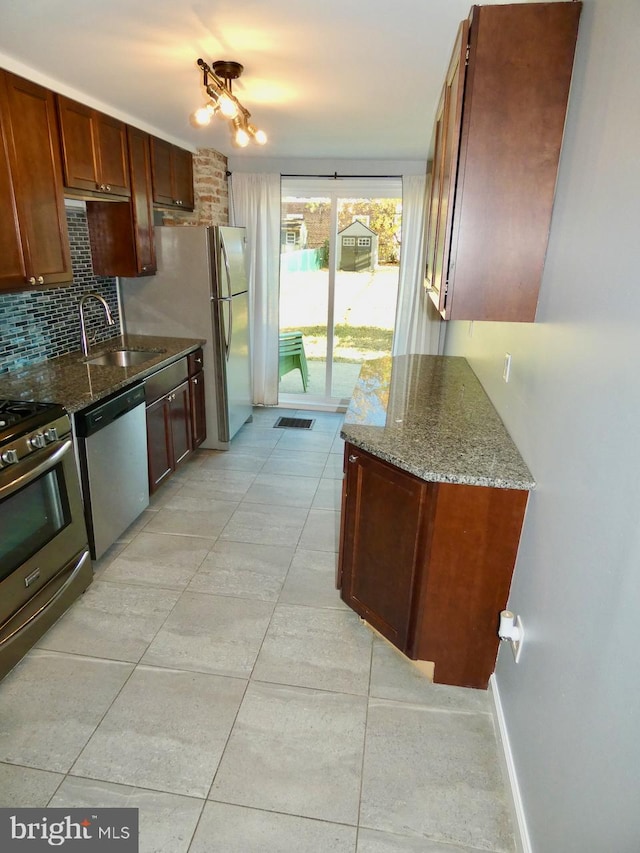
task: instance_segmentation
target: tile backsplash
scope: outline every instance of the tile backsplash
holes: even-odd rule
[[[96,300],[90,300],[85,307],[85,318],[88,337],[103,341],[121,334],[116,278],[94,276],[92,266],[86,214],[80,206],[66,207],[73,271],[73,283],[65,286],[0,295],[0,373],[5,373],[80,349],[80,326],[78,306],[82,296],[91,292],[99,293],[108,303],[117,325],[110,327],[106,325],[103,309]]]

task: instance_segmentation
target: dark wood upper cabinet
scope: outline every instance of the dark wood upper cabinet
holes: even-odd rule
[[[470,16],[459,32],[443,90],[432,141],[433,158],[427,229],[427,265],[425,286],[444,319],[467,320],[534,321],[548,239],[581,7],[581,2],[551,2],[472,7]]]
[[[154,274],[157,268],[155,255],[149,134],[132,127],[127,127],[127,136],[129,158],[131,197],[129,201],[116,202],[106,201],[87,201],[86,205],[94,274],[101,275],[135,277]]]
[[[50,91],[27,80],[0,70],[0,289],[4,291],[22,290],[31,287],[37,288],[69,282],[73,279],[64,201],[62,175],[54,94]]]
[[[150,136],[145,132],[129,126],[127,130],[128,138],[131,186],[132,192],[132,208],[138,270],[140,274],[148,274],[156,271],[156,260],[154,238]]]
[[[130,185],[126,126],[123,122],[58,94],[57,100],[61,132],[65,186],[69,189],[128,197],[131,193]]]
[[[193,158],[191,152],[180,148],[156,137],[151,137],[151,148],[154,203],[159,206],[176,208],[189,211],[194,209],[193,168]]]
[[[455,187],[455,175],[460,139],[460,126],[464,89],[464,71],[469,31],[468,21],[464,21],[460,26],[436,114],[433,137],[433,157],[427,239],[426,283],[430,294],[439,311],[444,311],[444,298],[447,290],[443,285],[443,275],[445,271],[445,261],[450,255],[451,222],[454,207]]]

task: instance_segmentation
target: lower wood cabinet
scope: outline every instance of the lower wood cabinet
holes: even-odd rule
[[[189,395],[189,384],[186,380],[169,394],[147,407],[147,431],[149,466],[149,478],[150,492],[155,491],[160,485],[177,467],[191,451],[191,437]]]
[[[506,607],[528,495],[527,491],[443,483],[425,482],[348,443],[345,447],[345,476],[343,490],[340,551],[337,582],[343,601],[410,658],[435,662],[434,682],[486,689],[497,657],[499,613]]]
[[[206,437],[205,391],[203,365],[203,357],[202,348],[188,355],[188,363],[190,394],[190,400],[192,439],[194,449],[202,444]]]
[[[149,478],[149,486],[151,494],[174,472],[179,465],[191,452],[193,448],[191,422],[190,388],[187,372],[187,361],[186,356],[145,379],[146,410]]]
[[[176,469],[206,438],[205,396],[202,348],[198,349],[148,377],[144,381],[145,388],[149,479],[150,493],[155,492]]]

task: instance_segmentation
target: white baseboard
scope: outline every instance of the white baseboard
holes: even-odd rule
[[[529,837],[525,814],[509,740],[507,728],[495,675],[490,676],[490,691],[493,703],[493,714],[496,725],[504,775],[508,785],[514,822],[515,838],[518,853],[533,853]]]

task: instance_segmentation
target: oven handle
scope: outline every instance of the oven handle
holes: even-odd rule
[[[72,441],[68,439],[61,444],[53,446],[41,452],[45,455],[38,454],[36,459],[27,458],[9,469],[3,469],[3,473],[10,473],[14,476],[18,468],[22,473],[18,477],[14,477],[4,485],[0,485],[0,499],[11,495],[55,466],[72,447]]]
[[[62,585],[53,594],[50,598],[38,608],[39,609],[14,630],[5,637],[0,640],[0,648],[9,641],[17,637],[47,608],[54,604],[59,597],[64,593],[77,576],[89,557],[89,551],[84,551],[68,577]],[[40,592],[44,591],[48,585],[59,579],[59,576],[54,576],[48,583],[43,586]],[[20,609],[12,616],[10,622],[20,614]],[[28,600],[21,609],[30,605]]]

